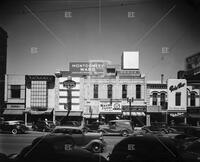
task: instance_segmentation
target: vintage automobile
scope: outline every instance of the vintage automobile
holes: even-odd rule
[[[143,136],[130,136],[121,140],[114,148],[109,158],[109,162],[130,162],[134,161],[139,162],[178,162],[181,158],[175,145],[170,139],[153,135],[147,135]]]
[[[50,135],[68,134],[69,135],[72,137],[75,142],[76,145],[80,147],[95,153],[103,152],[103,151],[105,148],[106,144],[103,138],[102,134],[98,133],[90,132],[85,132],[85,131],[82,127],[78,127],[60,126],[56,126],[53,131]]]
[[[12,121],[2,121],[0,124],[0,128],[2,132],[6,132],[14,134],[23,133],[24,133],[29,129],[25,126],[24,121],[18,120],[14,120]]]
[[[121,135],[125,137],[133,133],[134,131],[134,130],[133,126],[132,121],[128,120],[113,120],[109,121],[108,125],[101,125],[98,130],[98,132],[102,133],[104,135]]]
[[[189,144],[198,139],[198,137],[193,136],[183,133],[171,133],[163,135],[163,137],[167,137],[174,141],[176,145],[177,148],[181,151],[186,148]]]
[[[181,154],[184,160],[184,162],[199,162],[200,160],[200,139],[198,139],[191,142],[192,141],[190,141],[186,143],[185,143],[184,147],[185,146],[184,150],[182,150]]]
[[[53,123],[54,122],[47,121],[49,122],[42,121],[38,121],[32,124],[32,129],[35,131],[49,132],[52,131],[55,126]]]
[[[68,126],[72,126],[77,127],[81,125],[81,123],[77,121],[64,121],[66,122],[61,122],[60,125]]]
[[[50,136],[42,136],[37,138],[33,140],[32,144],[26,147],[18,154],[13,155],[9,156],[9,161],[16,162],[84,162],[82,161],[91,162],[99,162],[99,160],[102,162],[106,162],[107,160],[102,156],[98,154],[94,154],[89,151],[86,150],[76,146],[74,139],[69,135],[63,134],[65,135],[61,135],[57,136],[58,135]]]
[[[147,133],[148,133],[152,132],[150,133],[160,134],[160,133],[164,134],[168,133],[168,129],[166,128],[161,127],[157,126],[150,125],[152,126],[143,126],[142,129],[143,130]]]

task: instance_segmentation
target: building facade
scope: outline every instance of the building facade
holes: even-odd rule
[[[162,82],[152,82],[148,81],[147,84],[147,89],[146,93],[147,97],[147,125],[150,125],[150,123],[155,122],[167,122],[167,100],[168,102],[167,95],[167,84]]]
[[[50,120],[54,119],[53,118],[53,112],[55,105],[55,78],[52,74],[52,76],[48,75],[16,75],[8,74],[6,75],[5,76],[5,96],[6,108],[3,113],[5,118],[5,119],[10,120],[17,119],[24,120],[26,124],[37,120],[46,118]]]
[[[3,113],[6,120],[7,119],[17,119],[24,120],[24,117],[23,112],[25,111],[26,107],[25,102],[26,104],[26,96],[25,79],[25,75],[14,75],[8,74],[10,75],[5,75],[5,99],[6,107]]]
[[[55,111],[54,109],[55,115],[55,120],[58,122],[64,123],[67,120],[82,120],[83,108],[83,95],[81,89],[82,91],[83,84],[82,86],[83,80],[82,82],[83,78],[81,76],[72,74],[68,71],[61,71],[57,73],[56,72],[55,87],[56,85],[55,94]],[[74,87],[68,87],[67,82],[67,81],[72,80],[76,83],[75,84]]]
[[[25,76],[26,98],[26,108],[24,112],[25,116],[25,119],[28,123],[37,121],[41,119],[42,120],[46,119],[45,118],[49,120],[53,120],[54,115],[55,99],[55,76],[51,75],[27,75]]]
[[[113,119],[132,119],[136,123],[143,123],[144,126],[146,121],[145,115],[146,111],[146,97],[145,93],[146,89],[145,76],[141,76],[139,70],[124,70],[117,68],[120,66],[107,65],[105,68],[105,73],[99,76],[93,75],[87,76],[84,80],[84,92],[85,96],[84,101],[84,117],[91,120],[92,118],[100,120],[107,122]]]
[[[4,88],[5,84],[5,76],[6,72],[7,58],[7,40],[8,36],[6,31],[0,27],[0,114],[1,116],[5,107],[4,97],[5,95],[5,86]]]
[[[200,53],[197,53],[190,56],[185,59],[185,63],[186,67],[185,67],[184,71],[179,71],[177,75],[178,78],[181,79],[186,79],[187,83],[187,114],[186,119],[187,117],[187,123],[191,125],[200,125]]]

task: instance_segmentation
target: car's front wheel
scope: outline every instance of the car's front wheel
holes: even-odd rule
[[[100,144],[98,143],[93,143],[91,149],[92,152],[95,153],[100,153],[102,150],[102,148]]]
[[[129,133],[127,132],[129,131],[124,130],[123,129],[122,134],[123,137],[127,137]]]
[[[13,134],[17,134],[18,133],[17,128],[16,130],[15,128],[11,130],[12,135]]]

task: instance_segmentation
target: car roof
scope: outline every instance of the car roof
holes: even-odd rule
[[[108,122],[130,122],[130,120],[111,120]]]
[[[143,136],[130,136],[121,140],[119,143],[117,143],[113,149],[111,156],[115,159],[118,157],[119,157],[124,154],[136,155],[140,154],[147,157],[156,157],[164,155],[162,152],[165,152],[165,156],[166,156],[166,152],[170,157],[175,158],[178,156],[178,152],[176,146],[172,140],[168,138],[151,135],[145,135]],[[129,145],[130,147],[131,150],[129,150]],[[133,149],[132,147],[133,144]],[[159,155],[158,153],[159,151]]]
[[[70,129],[81,130],[81,127],[77,127],[69,126],[57,126],[53,129]]]

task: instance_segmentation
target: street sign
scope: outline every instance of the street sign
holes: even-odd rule
[[[67,80],[63,82],[63,86],[67,88],[67,89],[71,89],[75,87],[76,86],[76,82],[72,80]]]

